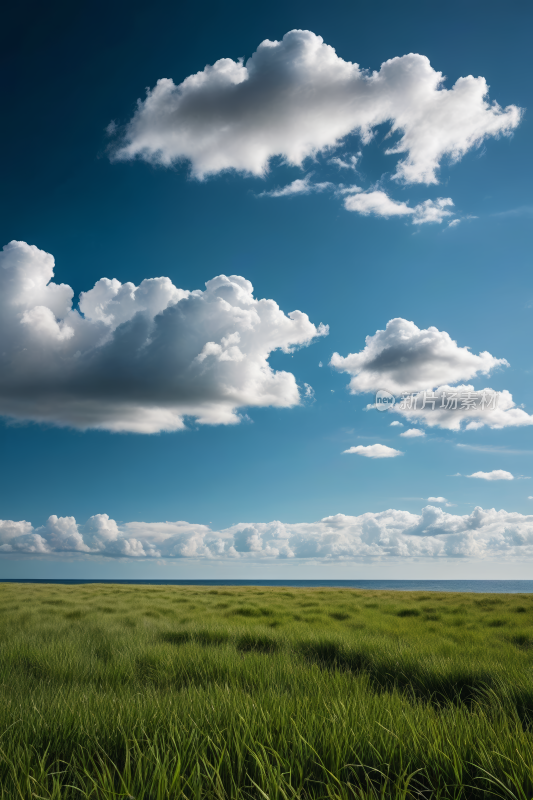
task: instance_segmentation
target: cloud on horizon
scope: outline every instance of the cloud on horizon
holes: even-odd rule
[[[264,40],[248,61],[224,58],[176,85],[171,78],[162,78],[139,104],[112,156],[122,160],[137,158],[166,166],[188,160],[193,176],[200,180],[228,169],[258,177],[268,173],[270,160],[278,155],[288,164],[301,167],[305,159],[336,149],[351,132],[359,134],[362,146],[372,139],[376,126],[390,122],[390,133],[400,135],[384,153],[405,156],[398,161],[393,178],[404,183],[436,184],[438,171],[444,157],[455,163],[489,137],[508,135],[518,126],[522,111],[514,104],[502,109],[496,102],[488,103],[488,87],[484,77],[460,77],[451,89],[443,88],[443,75],[432,68],[426,56],[412,53],[383,62],[379,71],[370,72],[337,56],[335,50],[311,31],[292,30],[280,41]]]
[[[393,509],[376,513],[369,512],[358,516],[334,515],[312,523],[242,523],[217,531],[208,526],[180,521],[155,523],[133,522],[118,524],[106,514],[93,515],[84,525],[77,524],[75,518],[51,516],[43,526],[35,528],[27,521],[0,521],[0,555],[99,557],[146,559],[241,559],[248,560],[279,559],[309,559],[327,562],[353,560],[368,562],[392,559],[520,559],[533,557],[533,515],[477,507],[468,515],[454,515],[429,504],[419,514]],[[445,498],[435,498],[439,503]]]
[[[0,252],[0,334],[4,345],[0,354],[0,415],[19,420],[27,420],[77,428],[146,433],[184,429],[186,417],[193,417],[198,424],[234,424],[240,422],[239,409],[269,406],[287,408],[300,404],[300,392],[293,373],[271,369],[268,357],[276,349],[288,353],[329,332],[327,326],[311,324],[307,315],[297,310],[285,315],[274,300],[254,299],[252,283],[239,276],[219,276],[207,282],[205,290],[180,290],[166,277],[144,279],[139,286],[103,278],[90,290],[80,294],[79,311],[72,306],[73,291],[69,285],[53,283],[54,257],[25,243],[13,241]]]

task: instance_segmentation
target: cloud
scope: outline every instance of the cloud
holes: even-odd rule
[[[303,179],[297,179],[284,187],[269,191],[262,192],[258,197],[271,197],[275,198],[282,197],[320,192],[330,188],[334,185],[329,182],[311,183],[311,174],[307,174]]]
[[[357,172],[357,164],[361,155],[361,152],[358,152],[358,154],[345,157],[344,159],[341,157],[334,157],[329,159],[328,163],[341,169],[349,169]]]
[[[449,228],[457,226],[462,221],[459,219],[455,219],[450,222],[449,223],[447,227]]]
[[[380,444],[376,444],[365,446],[360,445],[351,447],[342,453],[356,454],[370,458],[392,458],[403,454],[402,452],[393,448]]]
[[[428,389],[440,385],[469,379],[480,374],[486,375],[498,366],[508,366],[506,359],[498,359],[485,351],[477,355],[471,353],[468,347],[459,347],[449,334],[434,327],[420,329],[412,322],[399,317],[388,321],[385,330],[379,330],[373,335],[366,337],[366,346],[362,351],[343,357],[334,352],[329,364],[339,371],[349,373],[352,377],[349,386],[351,394],[375,392],[383,388],[394,394]]]
[[[514,480],[514,476],[510,472],[503,470],[494,470],[490,472],[485,472],[479,471],[466,477],[472,478],[476,478],[485,480],[489,481],[504,480]]]
[[[411,422],[423,423],[428,426],[457,431],[463,427],[467,430],[474,430],[486,426],[495,429],[510,427],[520,427],[533,425],[533,415],[530,415],[514,403],[511,393],[506,390],[496,391],[488,387],[475,391],[473,385],[459,385],[453,386],[443,385],[430,392],[421,392],[406,395],[389,410],[401,414]]]
[[[403,423],[402,423],[398,421],[394,421],[390,423],[391,428],[392,427],[403,426]]]
[[[425,437],[425,432],[419,429],[414,428],[410,429],[409,429],[404,432],[400,433],[400,437],[411,438]]]
[[[138,104],[134,115],[125,127],[123,138],[113,154],[118,159],[140,158],[166,166],[185,160],[190,162],[193,175],[200,179],[229,169],[262,177],[268,170],[271,157],[281,156],[286,163],[301,166],[305,159],[340,146],[349,133],[359,133],[363,145],[369,142],[377,125],[390,122],[390,132],[400,137],[384,152],[403,155],[393,177],[406,183],[437,183],[437,172],[444,156],[454,162],[489,137],[510,134],[519,123],[522,111],[512,104],[504,109],[487,100],[488,88],[484,77],[461,77],[449,91],[442,86],[444,79],[423,55],[411,54],[384,61],[379,71],[369,72],[339,57],[334,49],[310,31],[292,30],[279,41],[264,40],[248,61],[224,58],[176,85],[171,78],[161,78]]]
[[[366,562],[410,559],[475,559],[521,560],[533,557],[533,515],[477,507],[468,515],[451,514],[430,504],[419,515],[395,509],[352,516],[338,514],[310,523],[241,523],[222,530],[212,530],[209,526],[184,522],[132,522],[119,524],[106,514],[97,514],[80,526],[73,517],[50,517],[45,525],[35,528],[29,522],[0,521],[0,555],[52,556],[85,559],[99,557],[139,559],[183,559],[208,560],[225,559],[251,561],[267,559],[310,559],[314,561],[351,561]]]
[[[326,325],[315,327],[301,311],[284,314],[274,300],[254,299],[252,283],[241,277],[221,275],[207,282],[205,291],[177,289],[168,277],[148,278],[137,285],[101,278],[90,291],[80,293],[79,311],[72,307],[73,291],[68,285],[53,283],[54,257],[23,242],[10,242],[0,254],[0,333],[3,343],[0,359],[0,415],[85,429],[149,433],[182,429],[188,415],[201,424],[230,424],[239,422],[238,409],[249,407],[291,407],[301,403],[297,382],[290,372],[272,370],[267,359],[277,349],[289,353],[328,333]]]
[[[510,455],[533,455],[533,450],[517,449],[509,448],[504,446],[492,445],[474,445],[462,443],[456,443],[456,447],[464,448],[470,450],[482,452],[489,452]]]
[[[430,504],[444,505],[447,507],[453,507],[457,504],[450,503],[446,498],[442,497],[430,497],[426,499]]]
[[[445,218],[453,214],[445,207],[454,205],[451,198],[439,198],[435,201],[427,200],[412,208],[407,203],[394,201],[385,192],[378,190],[365,192],[352,194],[344,198],[344,207],[349,211],[354,211],[366,216],[371,214],[388,218],[392,216],[398,216],[411,217],[413,224],[420,224],[432,222],[441,223]]]

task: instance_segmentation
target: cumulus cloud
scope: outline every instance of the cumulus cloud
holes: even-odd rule
[[[201,424],[229,424],[239,422],[238,409],[263,406],[290,407],[300,403],[299,389],[292,373],[273,370],[267,361],[271,352],[279,349],[288,354],[327,333],[327,326],[313,326],[307,315],[297,310],[286,315],[273,300],[254,298],[252,284],[242,277],[221,275],[207,282],[205,291],[177,289],[168,277],[147,278],[138,285],[102,278],[89,291],[80,293],[79,310],[72,307],[73,291],[68,285],[53,283],[54,257],[23,242],[10,242],[0,254],[0,333],[3,344],[0,354],[0,415],[75,427],[146,433],[183,429],[188,415]]]
[[[490,472],[485,472],[479,471],[472,474],[466,477],[472,478],[476,478],[485,480],[489,481],[504,480],[514,480],[514,476],[510,472],[503,470],[494,470]]]
[[[364,446],[361,445],[352,447],[342,452],[344,453],[351,454],[356,454],[370,458],[392,458],[403,454],[402,452],[393,448],[380,444],[376,444],[372,445]]]
[[[396,421],[391,422],[390,425],[392,427],[403,426],[403,423],[400,422],[395,420]]]
[[[411,422],[423,423],[429,427],[437,427],[450,430],[473,430],[486,426],[495,429],[510,427],[520,427],[533,425],[533,416],[515,405],[509,390],[496,391],[488,387],[475,391],[473,385],[461,385],[452,386],[446,385],[438,387],[433,391],[418,392],[405,395],[389,410],[404,416]]]
[[[405,431],[400,434],[401,437],[410,438],[414,438],[421,437],[425,436],[425,432],[419,429],[413,428]]]
[[[412,322],[399,317],[388,322],[385,330],[379,330],[373,335],[366,337],[366,346],[362,351],[343,357],[334,352],[329,364],[339,371],[347,373],[352,376],[349,386],[351,394],[375,392],[383,388],[394,394],[428,389],[444,384],[470,379],[480,374],[486,375],[499,366],[508,366],[506,359],[498,359],[485,351],[477,355],[471,353],[468,347],[459,347],[449,334],[434,327],[420,329]]]
[[[443,497],[428,497],[427,500],[430,503],[442,504],[446,504],[447,503],[447,499]]]
[[[392,199],[382,190],[376,190],[365,192],[356,191],[344,198],[344,207],[349,211],[354,211],[366,216],[370,214],[387,218],[394,216],[411,217],[413,224],[434,223],[441,223],[445,218],[454,214],[446,207],[454,205],[451,198],[439,198],[435,201],[427,200],[413,207],[404,202],[399,202]]]
[[[350,133],[358,133],[363,145],[369,142],[377,125],[390,123],[390,132],[398,137],[385,152],[405,156],[396,165],[395,179],[408,183],[437,183],[438,168],[445,157],[454,162],[489,137],[510,134],[520,122],[521,110],[512,104],[504,108],[488,101],[488,87],[484,77],[460,77],[451,89],[443,88],[443,74],[433,69],[425,56],[414,53],[384,61],[379,71],[369,72],[341,58],[320,37],[309,31],[292,30],[280,41],[264,40],[247,63],[224,58],[176,85],[171,78],[161,78],[138,104],[134,115],[126,126],[122,141],[115,151],[116,159],[140,158],[167,166],[183,160],[190,162],[193,175],[201,179],[228,169],[262,177],[268,170],[271,157],[280,156],[289,164],[301,166],[305,159],[338,147]]]
[[[0,521],[0,555],[18,555],[90,558],[99,557],[146,559],[228,559],[250,561],[266,559],[311,559],[315,561],[354,560],[365,562],[410,558],[425,559],[521,559],[533,557],[533,515],[477,507],[468,515],[454,515],[429,504],[419,515],[393,509],[376,513],[370,512],[355,516],[337,514],[312,523],[241,523],[222,530],[212,530],[209,526],[184,522],[134,522],[118,524],[106,514],[97,514],[81,526],[71,517],[51,517],[45,525],[35,528],[28,522]]]
[[[275,198],[321,192],[334,186],[329,182],[311,183],[311,174],[307,174],[303,179],[297,179],[286,186],[269,191],[262,192],[258,197],[271,197]]]

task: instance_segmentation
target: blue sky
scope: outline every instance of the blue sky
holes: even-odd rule
[[[205,283],[220,275],[239,275],[253,284],[253,300],[272,299],[279,307],[279,319],[243,348],[247,329],[237,327],[245,356],[205,355],[210,425],[191,413],[200,390],[173,362],[186,347],[220,342],[234,331],[227,319],[212,322],[219,338],[193,309],[156,355],[148,348],[133,379],[125,349],[98,363],[98,342],[80,369],[71,361],[52,361],[37,299],[24,308],[39,340],[32,362],[21,346],[11,352],[13,328],[2,328],[7,356],[2,399],[0,519],[7,521],[0,558],[0,577],[500,577],[528,577],[533,550],[533,454],[530,345],[533,304],[531,281],[531,83],[528,53],[532,10],[522,3],[449,3],[444,10],[435,4],[275,3],[256,10],[243,3],[197,7],[158,2],[149,4],[19,6],[5,22],[12,45],[2,55],[7,76],[3,89],[8,122],[3,127],[1,245],[21,241],[55,257],[54,282],[72,287],[75,301],[104,277],[135,284],[165,275],[178,289],[205,292]],[[360,354],[369,338],[396,318],[439,333],[425,366],[438,362],[437,347],[450,348],[434,378],[407,376],[398,355],[398,386],[410,392],[451,384],[511,393],[520,423],[490,419],[481,428],[453,430],[434,421],[367,409],[377,388],[387,389],[391,372],[370,379],[368,368],[349,374],[328,365],[333,354]],[[500,137],[488,133],[453,162],[448,153],[438,154],[437,183],[428,182],[425,148],[446,132],[459,148],[476,102],[473,95],[432,122],[433,94],[426,105],[403,93],[403,73],[395,72],[390,85],[399,130],[387,139],[392,113],[387,105],[366,144],[350,123],[361,111],[354,82],[329,106],[339,58],[376,72],[385,61],[411,53],[425,55],[449,91],[461,76],[483,76],[490,87],[488,101],[523,109]],[[331,70],[300,69],[307,83],[283,111],[286,80],[297,70],[288,44],[283,63],[269,62],[256,89],[239,101],[215,87],[172,116],[163,97],[158,113],[135,123],[136,103],[164,77],[176,85],[220,59],[248,60],[263,41],[280,42],[293,29],[313,32],[297,47],[335,48]],[[181,431],[131,432],[121,414],[135,391],[147,406],[186,408]],[[276,408],[257,387],[249,404],[248,368],[258,345],[267,349],[270,368],[295,376],[277,390]],[[406,115],[415,141],[410,151],[418,171],[408,180],[394,178],[407,153],[385,154],[401,137]],[[224,395],[229,360],[237,382],[239,424],[229,424]],[[287,155],[305,126],[315,152],[297,164]],[[378,444],[401,451],[402,455],[379,459],[342,451]],[[203,165],[245,158],[247,167],[200,175]],[[172,160],[180,122],[194,132],[180,160]],[[483,373],[472,358],[486,352],[509,363]],[[55,341],[68,341],[68,319],[55,310],[45,324],[58,325]],[[321,125],[330,139],[339,106],[340,141],[325,148],[317,144]],[[430,200],[441,221],[419,221],[413,209]],[[296,337],[286,316],[296,309],[309,316]],[[133,315],[113,335],[131,347]],[[8,252],[19,258],[41,265],[44,257],[25,249]],[[251,175],[265,141],[267,173]],[[291,128],[294,104],[317,91],[301,112]],[[220,131],[241,113],[229,145]],[[275,192],[305,180],[304,191],[275,196]],[[353,377],[370,390],[351,395],[347,386]],[[190,528],[154,528],[155,523],[186,521]],[[133,412],[137,429],[150,427],[139,410]],[[330,161],[357,157],[354,170]],[[477,505],[487,512],[479,524],[471,517]],[[110,413],[126,431],[110,432]],[[513,478],[486,479],[500,469]],[[401,437],[411,427],[426,435]],[[320,322],[329,326],[329,335],[318,335]],[[451,198],[453,205],[436,205],[438,198]],[[75,522],[48,521],[52,514]],[[12,323],[21,329],[22,310]]]

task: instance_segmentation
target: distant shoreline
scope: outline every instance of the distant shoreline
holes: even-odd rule
[[[356,580],[272,580],[192,579],[186,580],[156,579],[56,579],[12,578],[14,579],[0,579],[0,583],[76,585],[88,584],[158,586],[244,586],[311,588],[335,588],[379,590],[490,593],[519,594],[533,594],[533,580]]]

